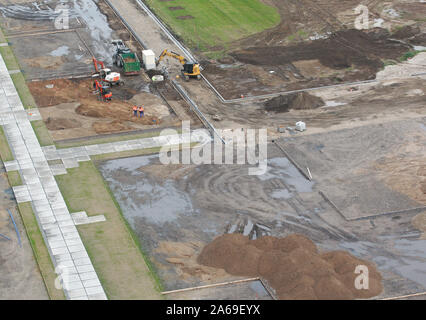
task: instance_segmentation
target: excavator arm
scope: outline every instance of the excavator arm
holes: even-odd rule
[[[98,60],[94,57],[92,58],[93,60],[94,66],[97,73],[101,72],[100,71],[100,70],[105,69],[104,63],[103,62]],[[97,67],[100,66],[100,68]]]
[[[171,51],[169,52],[166,48],[161,54],[157,60],[156,64],[158,65],[163,59],[166,56],[168,56],[176,59],[179,60],[182,65],[184,65],[187,61],[184,57],[178,54]]]
[[[198,63],[196,62],[188,62],[185,57],[174,52],[166,50],[165,48],[157,60],[156,63],[157,67],[166,55],[170,57],[178,60],[182,64],[183,68],[181,71],[184,78],[187,82],[190,78],[194,78],[201,79],[200,67]]]

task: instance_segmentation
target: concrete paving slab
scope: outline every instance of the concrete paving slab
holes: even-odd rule
[[[68,159],[64,158],[62,160],[63,164],[66,169],[75,168],[79,167],[78,161],[73,157]]]
[[[85,289],[78,289],[74,290],[64,290],[66,294],[70,299],[83,298],[87,297],[87,295]]]
[[[84,273],[79,273],[79,276],[82,281],[88,280],[97,279],[97,276],[95,272],[82,272]]]
[[[106,293],[100,293],[98,294],[92,294],[88,296],[88,299],[91,300],[107,300],[107,298],[105,294]]]
[[[66,290],[75,290],[84,288],[83,283],[80,281],[82,280],[78,280],[73,282],[68,281],[64,282],[64,284],[63,285]]]
[[[48,241],[49,244],[52,249],[60,248],[62,247],[66,247],[66,245],[65,241],[61,240],[57,240],[53,241]]]
[[[66,232],[68,233],[64,233],[63,236],[63,237],[65,240],[69,239],[80,238],[79,234],[77,233],[79,232]]]
[[[76,268],[78,272],[78,273],[95,272],[95,271],[92,265],[85,265],[81,266],[76,266]]]
[[[12,188],[18,203],[32,201],[35,214],[43,234],[54,266],[62,265],[65,269],[60,273],[76,274],[80,272],[91,273],[87,280],[95,280],[89,283],[100,285],[92,287],[97,289],[91,294],[99,294],[106,298],[105,294],[93,267],[59,189],[53,176],[67,173],[66,167],[78,167],[78,161],[88,160],[87,148],[81,147],[70,150],[57,150],[55,146],[41,147],[29,121],[42,119],[38,109],[25,110],[1,55],[0,56],[0,122],[3,126],[10,147],[16,160],[4,163],[7,171],[18,170],[25,185]],[[73,281],[64,292],[68,298],[78,298],[87,299],[88,295],[78,277],[73,277]],[[47,160],[60,159],[59,152],[63,159],[69,159],[65,164],[49,166]],[[74,258],[79,265],[79,269],[75,267]]]
[[[97,279],[93,279],[91,280],[85,280],[81,282],[83,282],[83,286],[86,288],[96,287],[100,287],[101,285],[100,281]]]
[[[76,259],[74,260],[75,266],[90,265],[91,263],[90,259],[86,258],[82,258],[80,259]]]
[[[86,291],[89,296],[92,295],[98,294],[102,294],[103,292],[103,288],[100,286],[95,286],[93,287],[85,288]]]
[[[70,245],[69,244],[68,249],[70,253],[74,253],[82,251],[86,250],[85,249],[83,244],[78,244],[74,245]]]
[[[58,248],[51,248],[51,251],[53,255],[59,255],[69,253],[68,248],[66,247],[62,247]]]
[[[72,261],[71,255],[68,253],[64,253],[66,254],[57,254],[53,256],[55,260],[57,263],[58,264],[67,263],[67,261]]]

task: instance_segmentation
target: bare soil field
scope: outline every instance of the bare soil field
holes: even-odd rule
[[[426,22],[414,14],[414,12],[426,12],[425,3],[408,3],[401,1],[387,2],[384,6],[375,1],[313,1],[309,0],[301,1],[288,0],[284,1],[265,0],[265,3],[276,7],[281,15],[281,22],[278,26],[233,43],[226,52],[226,57],[216,60],[202,61],[205,76],[213,83],[225,99],[229,99],[286,91],[364,80],[374,79],[376,73],[384,66],[383,61],[397,61],[405,53],[413,50],[415,45],[426,46],[425,38]],[[360,3],[369,7],[369,30],[355,30],[354,25],[357,16],[355,9]]]
[[[242,234],[250,239],[261,239],[266,236],[283,237],[296,233],[305,235],[317,245],[320,254],[341,249],[358,258],[373,263],[382,277],[383,290],[376,298],[390,297],[424,291],[426,287],[422,271],[426,262],[426,256],[418,251],[423,245],[424,217],[422,211],[410,211],[385,215],[376,215],[390,211],[422,207],[420,190],[423,177],[417,174],[420,169],[410,168],[405,171],[411,180],[395,185],[399,172],[377,169],[377,165],[386,165],[394,155],[393,151],[414,143],[405,159],[418,159],[425,136],[420,132],[422,124],[417,119],[329,132],[317,135],[305,135],[280,142],[303,169],[309,165],[314,181],[307,181],[285,157],[281,150],[271,143],[268,148],[268,172],[260,176],[247,176],[247,166],[235,165],[160,165],[157,156],[141,157],[108,161],[99,165],[101,171],[116,197],[127,220],[146,248],[167,290],[171,290],[256,276],[238,269],[238,264],[229,267],[200,264],[199,256],[205,246],[222,234]],[[321,195],[320,190],[336,204],[343,216]],[[251,259],[248,254],[244,268],[248,267]],[[415,185],[411,192],[406,189],[408,185]]]
[[[295,108],[288,108],[284,104],[276,109],[271,107],[276,98],[266,99],[259,101],[250,101],[242,103],[223,104],[218,102],[216,97],[213,93],[206,95],[208,88],[204,83],[197,86],[185,86],[193,99],[198,105],[201,111],[214,123],[215,127],[224,129],[245,127],[258,128],[262,127],[270,129],[268,133],[271,137],[289,136],[288,132],[284,134],[277,134],[277,127],[294,126],[297,121],[304,121],[308,127],[307,134],[337,129],[348,128],[365,124],[369,122],[382,122],[404,118],[421,117],[426,111],[424,107],[426,79],[420,77],[409,79],[395,79],[382,83],[375,83],[364,85],[338,88],[322,89],[310,92],[315,97],[302,100],[303,104]],[[318,101],[317,96],[325,103],[319,107],[313,108],[312,101]],[[414,73],[416,67],[414,66],[408,72]],[[219,116],[218,120],[214,121],[215,115]]]
[[[104,103],[97,100],[97,96],[93,94],[92,80],[88,78],[94,71],[92,55],[105,62],[106,66],[111,67],[113,47],[110,43],[111,39],[123,39],[130,48],[139,55],[142,48],[132,37],[121,21],[103,1],[96,2],[89,0],[70,2],[70,30],[57,30],[54,25],[55,9],[59,2],[53,0],[42,3],[27,3],[11,4],[7,1],[0,4],[1,24],[12,43],[13,49],[22,66],[23,72],[27,80],[41,80],[27,83],[52,137],[54,141],[80,138],[102,134],[108,134],[174,126],[179,124],[179,120],[189,120],[198,125],[198,119],[190,113],[186,104],[170,86],[162,85],[154,87],[143,72],[141,76],[123,77],[126,85],[113,88],[113,99],[111,103]],[[144,106],[145,118],[133,117],[131,109],[135,104]],[[70,79],[68,77],[86,75],[81,79]],[[165,102],[161,95],[170,101]]]
[[[112,88],[113,96],[112,102],[103,102],[98,99],[98,94],[94,93],[93,80],[66,80],[62,79],[32,82],[28,83],[31,92],[38,106],[45,122],[54,140],[60,140],[84,137],[100,134],[132,131],[176,125],[178,120],[161,98],[149,92],[148,85],[139,79],[127,79],[125,86],[116,87]],[[135,104],[144,106],[145,116],[141,118],[133,116],[132,108]]]

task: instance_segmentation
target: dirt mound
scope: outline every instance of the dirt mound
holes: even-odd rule
[[[159,70],[151,69],[152,70],[147,70],[146,73],[147,74],[149,78],[151,78],[156,75],[163,75],[163,72]]]
[[[85,105],[81,105],[75,109],[76,113],[81,115],[90,117],[101,118],[102,116],[101,112],[89,106]]]
[[[101,134],[113,132],[120,132],[129,130],[133,129],[131,127],[117,120],[113,120],[115,121],[107,122],[94,122],[92,126],[96,133]]]
[[[300,110],[305,110],[314,109],[325,105],[324,101],[319,97],[310,94],[306,92],[300,92],[276,97],[269,100],[264,104],[266,111],[283,112],[287,112],[291,109]]]
[[[231,274],[241,276],[260,276],[266,279],[275,290],[280,299],[350,299],[374,297],[382,292],[381,276],[372,263],[357,258],[344,251],[329,252],[320,254],[315,244],[309,239],[302,235],[294,234],[284,238],[278,238],[267,236],[254,240],[239,234],[225,234],[204,247],[197,260],[200,264],[211,267],[221,268]],[[369,289],[358,290],[355,286],[356,276],[355,270],[358,265],[366,266],[368,270]]]
[[[335,69],[344,69],[353,67],[366,68],[371,72],[377,72],[383,65],[380,59],[396,59],[410,48],[400,43],[393,41],[389,41],[389,35],[385,32],[379,32],[375,30],[367,33],[359,30],[345,30],[336,32],[326,39],[322,39],[293,45],[283,46],[253,47],[231,53],[232,56],[241,62],[254,65],[274,66],[290,64],[295,61],[309,60],[318,59],[324,66]]]
[[[45,122],[48,129],[53,131],[60,130],[68,129],[77,128],[81,126],[80,122],[74,119],[56,118],[54,118],[48,117],[46,121]]]
[[[397,31],[392,34],[392,38],[399,39],[405,39],[410,38],[414,36],[419,34],[421,31],[419,27],[417,26],[404,26],[400,28]]]
[[[101,101],[95,101],[93,99],[89,101],[85,100],[80,100],[84,103],[75,109],[76,113],[85,116],[96,118],[105,118],[116,119],[113,121],[121,121],[119,122],[128,121],[146,125],[151,125],[160,124],[158,117],[146,115],[142,117],[136,116],[138,117],[133,116],[132,108],[132,104],[126,102],[122,102],[114,101],[106,103]]]

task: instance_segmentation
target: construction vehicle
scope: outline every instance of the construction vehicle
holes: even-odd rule
[[[115,72],[111,71],[111,69],[105,67],[104,63],[102,61],[98,60],[94,57],[93,58],[93,62],[95,67],[96,73],[91,77],[95,77],[99,76],[101,80],[111,84],[111,86],[116,85],[120,85],[124,84],[124,82],[121,78],[121,77],[120,73]]]
[[[112,100],[112,94],[110,86],[110,84],[104,81],[100,80],[101,81],[95,80],[93,84],[93,86],[96,91],[99,95],[99,98],[101,101],[108,102]]]
[[[113,63],[123,70],[124,75],[136,75],[140,73],[141,69],[141,65],[138,56],[127,47],[122,40],[115,40],[111,43],[116,46],[116,51],[113,56]]]
[[[191,78],[195,78],[199,80],[201,79],[201,73],[199,64],[196,62],[188,62],[186,58],[183,56],[171,51],[169,52],[166,48],[161,54],[157,60],[156,63],[157,67],[159,64],[165,56],[168,56],[177,59],[183,65],[183,69],[181,71],[183,78],[187,81]]]

